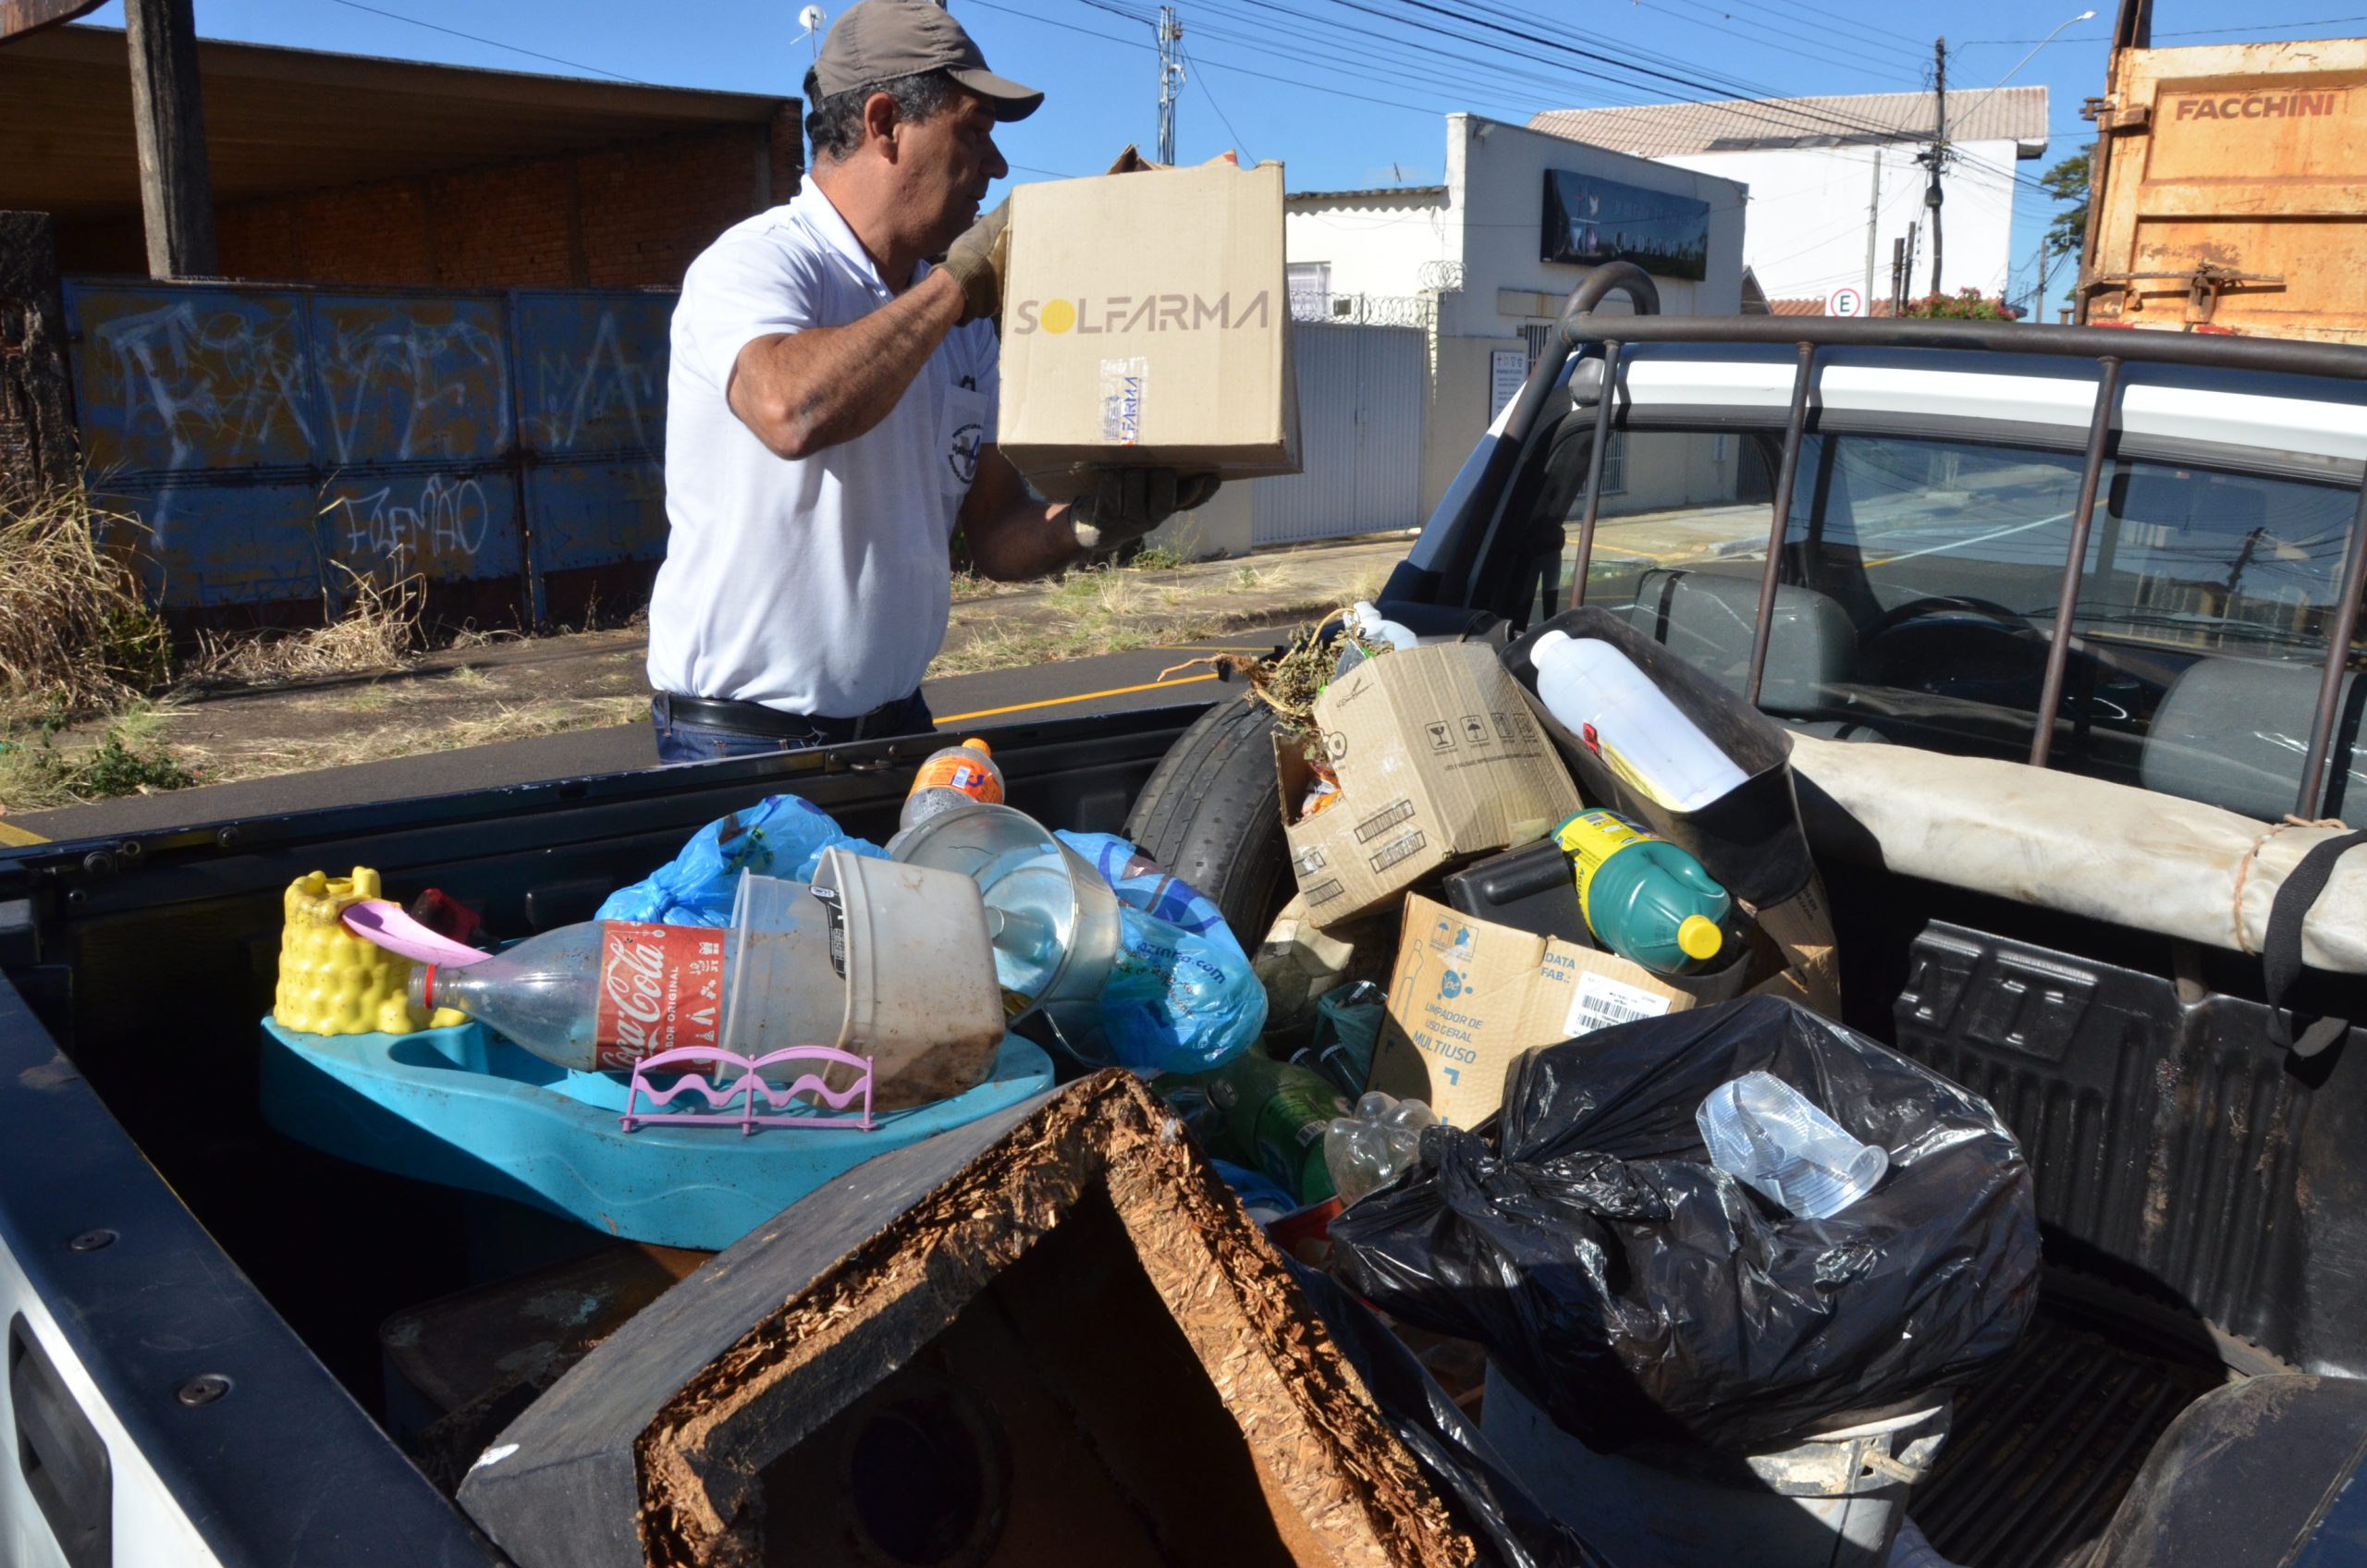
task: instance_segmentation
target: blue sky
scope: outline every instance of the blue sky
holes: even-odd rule
[[[2090,140],[2079,105],[2102,91],[2113,0],[1994,0],[1971,11],[1929,0],[1600,0],[1592,6],[1508,0],[1175,0],[1192,69],[1178,109],[1179,158],[1188,163],[1231,149],[1286,162],[1293,190],[1431,181],[1441,178],[1444,113],[1463,109],[1519,122],[1538,109],[1722,96],[1772,96],[1909,90],[1928,85],[1934,36],[1949,35],[1951,95],[2011,81],[2050,87],[2051,143],[2045,159],[2021,163],[2015,222],[2016,289],[2027,288],[2050,203],[2033,177]],[[460,64],[781,94],[797,92],[814,44],[799,39],[798,0],[194,0],[200,31],[208,36]],[[1148,0],[951,0],[997,69],[1049,92],[1046,108],[999,139],[1019,178],[1098,172],[1125,142],[1154,141],[1157,79]],[[2155,0],[2155,42],[2166,44],[2352,34],[2367,25],[2361,0],[2284,0],[2243,19],[2197,0]],[[2039,39],[2091,5],[2099,11],[2021,64]],[[121,26],[120,5],[109,5],[89,19]],[[848,0],[823,0],[833,18]]]

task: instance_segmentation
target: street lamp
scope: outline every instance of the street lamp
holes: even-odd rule
[[[2042,38],[2010,69],[1979,98],[1975,99],[1971,107],[1977,108],[1980,104],[2005,85],[2028,64],[2062,31],[2068,27],[2094,18],[2096,14],[2093,10],[2086,10],[2063,21]],[[1971,108],[1968,108],[1963,114],[1968,115]]]

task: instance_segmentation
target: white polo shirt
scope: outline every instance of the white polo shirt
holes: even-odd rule
[[[863,435],[797,460],[776,457],[730,410],[725,394],[740,349],[758,337],[850,324],[895,298],[840,214],[811,180],[794,200],[733,226],[690,265],[672,321],[665,472],[669,538],[649,608],[648,680],[660,692],[753,701],[794,713],[852,718],[913,692],[943,641],[950,605],[950,539],[983,445],[995,441],[999,349],[991,323],[980,321],[950,331],[887,419]]]

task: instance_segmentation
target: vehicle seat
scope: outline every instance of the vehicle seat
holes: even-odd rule
[[[1697,570],[1655,568],[1641,576],[1628,623],[1739,692],[1746,686],[1760,590],[1759,578],[1716,575]],[[1838,601],[1807,587],[1778,584],[1760,705],[1772,713],[1812,713],[1831,703],[1831,688],[1853,678],[1857,640],[1852,624]]]
[[[2146,789],[2203,802],[2270,823],[2294,810],[2322,672],[2318,665],[2209,656],[2190,666],[2172,682],[2151,723],[2140,755],[2140,778]],[[2336,816],[2367,797],[2367,778],[2355,751],[2361,697],[2367,694],[2354,675],[2345,675],[2324,812]]]

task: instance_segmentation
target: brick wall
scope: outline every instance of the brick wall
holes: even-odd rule
[[[796,194],[803,163],[798,108],[791,107],[769,127],[741,125],[545,158],[222,206],[216,217],[220,262],[226,276],[248,280],[454,288],[673,286],[713,237],[740,218]],[[59,230],[60,270],[76,273],[145,273],[137,216]]]

